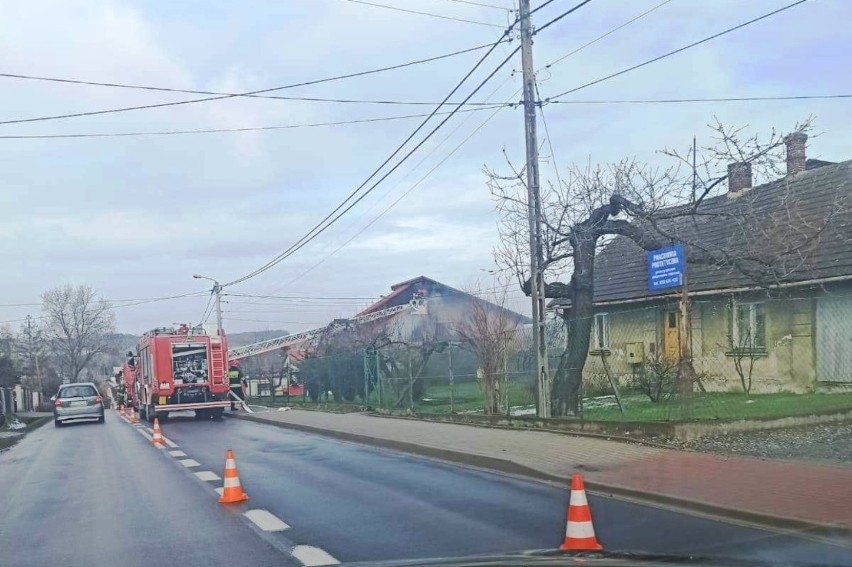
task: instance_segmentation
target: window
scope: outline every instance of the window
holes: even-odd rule
[[[609,349],[608,336],[608,314],[604,313],[599,313],[594,316],[594,321],[592,341],[592,350],[597,351]]]
[[[766,331],[764,305],[760,303],[733,303],[732,331],[733,349],[765,350],[766,346]]]
[[[97,395],[96,390],[90,386],[73,386],[62,388],[59,393],[59,398],[63,399],[81,397],[92,397]]]

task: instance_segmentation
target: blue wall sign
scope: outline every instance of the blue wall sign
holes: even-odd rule
[[[654,291],[681,286],[683,281],[683,275],[685,267],[683,247],[681,243],[671,246],[647,252],[648,286],[648,291]]]

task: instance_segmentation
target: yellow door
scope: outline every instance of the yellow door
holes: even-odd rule
[[[679,356],[679,332],[678,323],[679,315],[677,311],[668,311],[664,313],[664,334],[663,338],[664,342],[664,353],[665,359],[669,362],[674,362],[678,360]]]

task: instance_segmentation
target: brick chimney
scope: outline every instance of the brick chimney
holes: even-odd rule
[[[746,162],[735,162],[728,164],[728,191],[730,196],[735,196],[751,188],[752,186],[752,168],[750,163]]]
[[[787,175],[794,175],[806,170],[806,144],[808,136],[802,132],[798,132],[788,135],[783,139],[786,146],[786,153]]]

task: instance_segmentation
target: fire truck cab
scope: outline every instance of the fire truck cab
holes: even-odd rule
[[[227,353],[227,342],[224,335],[220,336],[215,328],[204,326],[191,328],[184,323],[177,328],[158,328],[144,334],[138,342],[137,374],[138,380],[138,403],[140,416],[151,422],[155,416],[165,420],[171,411],[194,410],[198,419],[221,420],[225,407],[229,406],[226,359]]]

